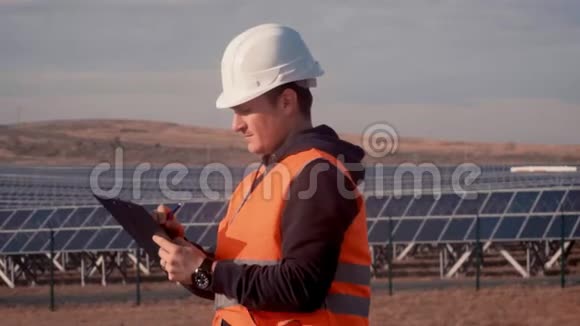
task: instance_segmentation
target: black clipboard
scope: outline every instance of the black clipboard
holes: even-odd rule
[[[92,194],[123,228],[148,255],[152,257],[158,257],[159,246],[152,240],[154,234],[160,235],[164,234],[163,229],[155,222],[150,213],[142,206],[128,201],[124,201],[117,198],[108,199]]]
[[[166,232],[156,222],[149,211],[142,206],[132,202],[122,200],[117,198],[108,199],[92,194],[123,228],[150,257],[158,257],[159,246],[152,240],[153,235],[158,234],[163,234]],[[188,285],[181,284],[183,287],[193,294],[206,299],[213,300],[215,295],[212,292],[200,290]]]

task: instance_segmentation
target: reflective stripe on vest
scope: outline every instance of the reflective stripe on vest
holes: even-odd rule
[[[352,295],[332,293],[327,295],[324,303],[324,307],[334,313],[355,315],[363,317],[367,317],[369,313],[371,299]],[[368,266],[348,263],[343,263],[339,262],[336,271],[333,281],[338,282],[349,283],[357,285],[369,286],[371,274]],[[216,310],[230,306],[234,306],[239,304],[236,299],[226,297],[226,295],[215,293],[214,306]],[[241,265],[258,265],[265,266],[278,264],[280,261],[248,260],[238,259],[234,260],[223,260]]]
[[[370,310],[370,299],[353,295],[339,294],[328,294],[323,304],[323,308],[327,309],[334,313],[341,314],[349,314],[367,318]],[[215,293],[214,305],[216,310],[238,305],[239,304],[236,299],[231,299],[222,294]]]

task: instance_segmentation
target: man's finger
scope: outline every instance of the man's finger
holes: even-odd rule
[[[158,256],[162,259],[166,261],[171,257],[168,256],[170,256],[169,252],[168,252],[162,248],[161,247],[158,251]]]
[[[161,212],[154,211],[152,214],[153,219],[159,224],[163,224],[166,223],[166,215],[163,213],[159,213]]]
[[[165,271],[165,267],[166,263],[165,260],[161,259],[160,258],[160,263],[159,261],[161,269]]]

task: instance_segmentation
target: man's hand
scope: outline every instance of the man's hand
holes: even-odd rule
[[[177,219],[173,214],[170,208],[164,205],[159,205],[155,211],[152,214],[153,217],[159,225],[161,225],[170,239],[174,239],[179,237],[183,238],[185,236],[184,227]]]
[[[192,284],[191,279],[192,274],[202,263],[206,256],[203,252],[182,238],[177,238],[173,241],[167,239],[161,236],[154,235],[153,240],[160,248],[158,252],[161,266],[168,274],[168,280],[187,285]]]

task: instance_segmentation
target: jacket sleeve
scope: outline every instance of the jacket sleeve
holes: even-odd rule
[[[235,299],[247,308],[261,310],[306,312],[315,310],[321,307],[334,277],[344,233],[352,222],[358,211],[356,200],[350,196],[343,196],[337,182],[347,183],[349,191],[355,188],[348,179],[333,165],[324,160],[315,160],[306,166],[290,185],[288,201],[285,206],[281,223],[282,247],[283,258],[280,264],[267,266],[251,265],[238,265],[232,262],[217,262],[214,274],[213,290]],[[311,185],[315,190],[310,197],[304,197],[305,192]],[[320,165],[328,168],[321,172]]]

